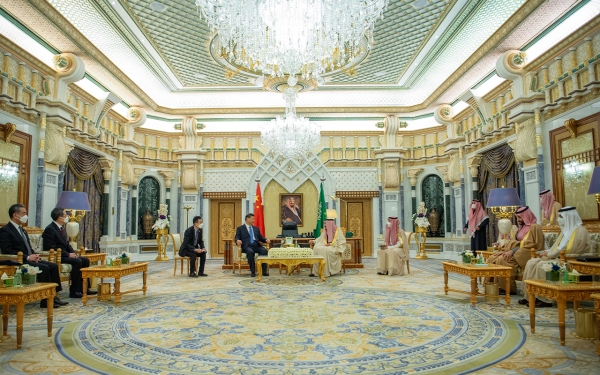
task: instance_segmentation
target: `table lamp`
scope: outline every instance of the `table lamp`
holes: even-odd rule
[[[509,234],[512,227],[512,223],[510,219],[520,206],[520,199],[516,188],[497,188],[490,191],[487,202],[487,206],[491,209],[492,213],[500,219],[498,222],[498,227],[501,234],[505,237]]]
[[[69,221],[66,225],[66,230],[71,242],[75,242],[75,249],[77,246],[75,239],[79,232],[80,227],[79,223],[85,215],[85,211],[91,211],[91,209],[87,193],[83,192],[69,191],[63,191],[60,196],[58,201],[56,207],[60,207],[70,212]],[[77,211],[81,211],[78,214]]]
[[[594,168],[589,187],[588,194],[589,195],[590,195],[594,194],[596,198],[596,202],[600,204],[600,166]]]

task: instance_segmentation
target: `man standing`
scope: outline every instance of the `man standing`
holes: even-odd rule
[[[200,276],[208,276],[204,272],[206,257],[206,251],[203,240],[202,231],[203,219],[199,216],[195,216],[193,219],[193,226],[189,227],[185,232],[183,241],[179,250],[179,256],[184,257],[190,257],[190,266],[189,277],[193,277],[196,278]],[[196,272],[196,258],[200,256],[200,266],[197,275]]]
[[[282,223],[294,222],[298,225],[302,224],[301,216],[301,212],[300,208],[296,205],[294,197],[288,197],[287,204],[282,207]]]
[[[561,204],[555,201],[555,197],[550,190],[545,190],[540,193],[540,202],[542,210],[542,225],[558,225],[557,219],[558,215],[558,211],[562,208]]]
[[[71,283],[70,288],[70,298],[83,298],[83,289],[81,272],[81,268],[89,267],[89,260],[85,257],[79,257],[70,245],[68,240],[65,226],[68,221],[68,217],[66,212],[62,207],[57,207],[51,211],[51,217],[53,221],[44,230],[42,234],[43,243],[43,247],[45,251],[52,249],[56,250],[61,249],[61,254],[56,254],[61,257],[61,262],[65,264],[70,264],[72,267],[70,274]],[[97,294],[97,292],[88,290],[87,294],[92,295]]]
[[[254,214],[248,213],[245,217],[245,224],[238,227],[236,231],[235,240],[237,245],[241,247],[243,253],[246,253],[252,277],[256,277],[255,262],[255,254],[262,255],[267,255],[267,250],[261,246],[261,243],[265,243],[270,244],[270,240],[265,238],[260,232],[259,228],[253,226],[255,219]],[[269,276],[267,268],[267,264],[262,263],[262,272],[263,276]]]
[[[26,208],[21,204],[13,204],[9,209],[8,213],[11,221],[6,225],[0,229],[0,251],[4,254],[10,254],[17,255],[19,251],[23,253],[23,263],[40,268],[41,273],[37,275],[37,281],[42,282],[50,282],[58,284],[56,291],[57,295],[54,299],[54,308],[68,304],[68,302],[63,302],[59,299],[58,294],[62,289],[59,272],[57,264],[41,260],[40,256],[32,249],[27,232],[20,226],[25,224],[28,220]],[[40,302],[40,308],[47,308],[47,300],[45,299]]]
[[[542,230],[535,216],[528,206],[518,208],[515,214],[519,229],[514,239],[505,244],[502,251],[493,255],[488,259],[488,263],[512,267],[511,274],[511,294],[516,294],[516,286],[515,279],[518,267],[524,268],[527,262],[531,257],[530,249],[542,250],[544,246],[544,238]],[[497,281],[500,286],[505,285],[505,278],[498,278]]]
[[[489,223],[489,218],[486,212],[483,208],[480,199],[474,199],[471,204],[468,217],[468,222],[463,229],[466,233],[467,229],[471,239],[471,250],[475,255],[477,250],[487,250],[487,238],[486,234],[487,226]]]
[[[589,233],[583,225],[582,221],[575,207],[568,206],[559,210],[557,214],[557,222],[561,229],[561,233],[551,248],[540,253],[538,258],[532,258],[526,264],[523,274],[523,281],[533,279],[545,279],[546,272],[543,268],[544,264],[551,263],[553,259],[558,258],[562,250],[571,255],[579,255],[589,253],[591,248],[591,243]],[[552,307],[552,300],[540,296],[535,302],[536,307]],[[529,296],[526,292],[524,298],[517,302],[524,305],[529,303],[528,300]]]

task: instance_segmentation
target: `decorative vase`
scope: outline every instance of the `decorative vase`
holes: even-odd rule
[[[145,214],[141,216],[142,229],[144,234],[149,236],[152,232],[152,225],[153,227],[155,221],[155,217],[151,214],[149,210],[147,210]]]
[[[127,257],[121,257],[121,263],[122,265],[126,265],[129,264],[129,258]]]
[[[464,255],[463,256],[463,263],[466,264],[471,264],[471,261],[472,257]]]
[[[560,272],[552,271],[547,271],[546,274],[546,281],[549,282],[559,282],[560,278]]]
[[[431,232],[437,234],[439,233],[440,225],[440,216],[439,212],[437,212],[436,208],[431,208],[431,211],[428,219],[430,224],[430,228]]]
[[[36,276],[38,275],[32,274],[22,274],[22,285],[34,285],[36,282]]]

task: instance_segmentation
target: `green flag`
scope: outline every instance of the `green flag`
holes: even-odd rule
[[[321,183],[320,188],[320,195],[318,207],[317,220],[316,226],[314,234],[314,238],[318,238],[321,234],[322,229],[323,229],[326,218],[326,206],[324,192],[323,187],[323,183]]]

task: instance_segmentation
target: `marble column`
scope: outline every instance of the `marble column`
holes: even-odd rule
[[[422,167],[417,169],[409,169],[408,168],[407,173],[411,187],[411,200],[412,202],[411,207],[412,211],[411,214],[412,216],[415,212],[416,214],[417,204],[417,194],[416,190],[417,178],[419,174],[423,172],[423,171]]]
[[[477,155],[469,159],[468,165],[472,183],[472,199],[480,199],[478,189],[479,191],[478,181],[478,177],[479,167],[482,157],[481,155]]]
[[[102,236],[108,236],[109,221],[110,217],[109,211],[110,203],[110,179],[113,171],[114,165],[114,161],[107,159],[101,159],[100,164],[103,170],[104,187],[103,198],[103,202],[102,213],[101,213],[103,225],[102,232]]]
[[[448,166],[439,166],[435,168],[442,174],[442,178],[445,184],[444,189],[445,202],[444,203],[444,210],[445,232],[445,237],[447,238],[451,237],[452,233],[452,220],[451,209],[450,184],[448,180]]]

